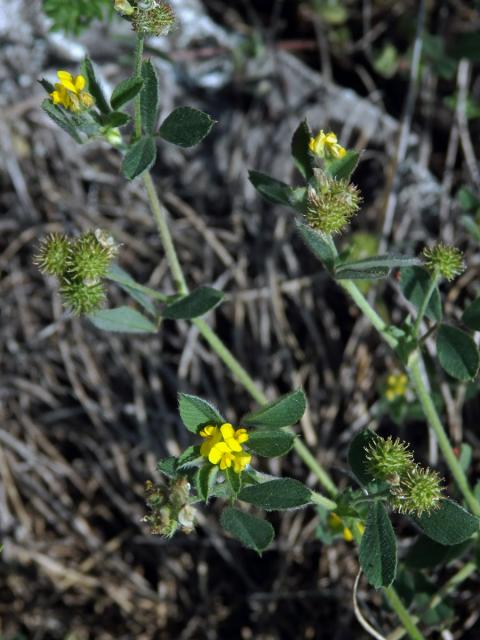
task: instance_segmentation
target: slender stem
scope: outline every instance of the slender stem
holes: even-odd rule
[[[137,34],[135,53],[134,72],[134,77],[141,78],[142,62],[144,43],[144,34]],[[141,137],[142,133],[141,108],[140,94],[136,95],[134,103],[134,115],[135,137],[137,139]]]
[[[414,332],[415,336],[418,335],[421,323],[433,293],[437,284],[438,279],[436,275],[437,274],[433,274],[430,280],[429,286],[426,293],[421,305],[418,311],[417,317],[415,321],[414,328]]]
[[[331,511],[337,507],[337,502],[332,501],[320,494],[312,490],[311,497],[313,502]]]
[[[400,620],[409,636],[413,640],[425,640],[424,636],[417,627],[413,617],[411,616],[393,587],[384,588],[384,592],[388,602]]]
[[[350,280],[343,280],[338,282],[347,293],[348,293],[359,308],[370,321],[374,327],[378,331],[389,346],[394,349],[398,344],[398,340],[388,332],[388,326],[373,308],[365,297],[358,288],[356,284]]]
[[[448,580],[431,599],[428,604],[426,610],[430,610],[438,606],[447,595],[451,593],[454,589],[477,570],[477,566],[475,562],[471,561],[464,565],[461,569]],[[401,640],[407,631],[402,627],[398,627],[388,635],[387,640]],[[419,615],[412,615],[412,619],[415,623],[419,621]]]
[[[409,373],[414,385],[417,396],[422,406],[426,418],[435,435],[445,460],[459,488],[472,512],[476,515],[480,515],[480,505],[471,490],[466,476],[455,455],[449,440],[433,402],[429,390],[426,386],[422,370],[424,368],[420,353],[417,351],[411,356],[408,368]]]
[[[205,340],[242,385],[259,404],[263,405],[268,403],[268,399],[256,385],[252,378],[218,336],[204,320],[200,319],[194,319],[193,322]],[[294,449],[302,460],[315,475],[319,481],[329,494],[333,497],[337,496],[338,491],[328,474],[322,467],[303,442],[297,438],[294,443]]]
[[[174,246],[167,219],[167,214],[166,210],[160,201],[156,192],[150,172],[146,171],[143,175],[143,179],[146,189],[153,216],[154,216],[161,241],[164,248],[168,264],[174,280],[175,287],[178,293],[184,294],[188,293],[188,287]]]

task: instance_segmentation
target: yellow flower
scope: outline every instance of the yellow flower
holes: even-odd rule
[[[84,109],[92,107],[94,103],[94,99],[91,94],[84,90],[86,83],[85,78],[81,75],[74,77],[67,71],[57,71],[59,82],[55,84],[55,90],[49,95],[55,105],[59,105],[73,112],[79,112]]]
[[[241,473],[251,461],[251,455],[247,453],[243,450],[242,444],[248,440],[248,434],[246,429],[242,428],[235,430],[230,423],[224,423],[220,427],[208,425],[201,430],[199,435],[205,439],[200,448],[200,455],[208,459],[211,464],[218,465],[222,471],[233,466],[233,470],[237,473]]]
[[[344,157],[346,153],[346,149],[344,148],[338,143],[336,134],[332,132],[324,133],[324,131],[320,130],[316,137],[310,139],[309,146],[310,151],[321,158],[332,159],[338,159]]]
[[[402,373],[403,374],[391,374],[387,377],[385,395],[386,399],[390,402],[394,401],[398,397],[405,396],[408,384],[408,379],[407,375]]]
[[[328,524],[334,533],[342,533],[344,540],[350,543],[354,538],[353,534],[350,528],[344,526],[343,520],[335,512],[331,512],[328,518]],[[365,528],[362,522],[356,522],[355,526],[360,535],[363,535]]]

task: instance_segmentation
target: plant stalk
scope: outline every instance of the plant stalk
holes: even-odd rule
[[[431,278],[426,294],[418,311],[414,326],[414,335],[417,336],[419,331],[422,320],[424,316],[429,303],[438,281],[436,274],[433,274]]]
[[[406,631],[412,640],[426,640],[418,628],[414,619],[407,610],[394,588],[390,586],[384,589],[385,596],[388,602],[400,620]]]
[[[416,394],[421,404],[426,418],[435,435],[445,460],[455,480],[457,485],[469,507],[475,515],[480,516],[480,505],[476,499],[470,488],[468,480],[453,450],[448,437],[443,426],[433,402],[429,391],[425,383],[422,371],[423,363],[420,353],[417,350],[411,357],[407,369],[414,384]]]
[[[144,34],[137,34],[136,42],[134,68],[134,78],[141,78],[142,76],[141,72],[142,68],[142,61],[144,46]],[[140,94],[136,95],[134,103],[134,117],[135,139],[139,139],[142,135],[141,107]]]

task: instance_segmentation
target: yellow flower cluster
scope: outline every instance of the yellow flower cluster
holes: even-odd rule
[[[400,373],[402,374],[392,374],[387,377],[385,395],[386,399],[390,402],[394,401],[396,398],[404,396],[406,392],[408,384],[408,378],[406,374]]]
[[[350,542],[354,539],[352,531],[344,525],[343,520],[335,512],[331,512],[328,518],[328,523],[330,527],[336,534],[341,532],[345,541]],[[355,525],[359,534],[363,535],[365,528],[362,522],[356,522]]]
[[[60,105],[73,112],[79,112],[83,110],[92,107],[94,103],[94,99],[91,94],[84,90],[86,84],[86,80],[82,75],[78,75],[74,78],[68,71],[57,71],[59,82],[55,84],[55,90],[49,95],[55,105]]]
[[[312,153],[320,158],[333,159],[339,159],[345,156],[347,150],[338,143],[336,134],[332,132],[324,133],[324,131],[320,130],[316,137],[311,138],[309,144],[309,148]]]
[[[232,425],[228,423],[224,423],[219,427],[210,425],[203,428],[199,435],[205,439],[201,446],[200,451],[201,456],[207,458],[212,465],[219,465],[221,470],[232,468],[235,473],[241,473],[251,461],[251,455],[245,452],[242,446],[248,439],[247,429],[241,428],[235,430]]]

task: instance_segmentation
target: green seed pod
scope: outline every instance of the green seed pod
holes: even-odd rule
[[[400,441],[397,437],[394,441],[390,435],[386,440],[378,436],[366,448],[366,465],[368,470],[374,478],[380,480],[388,482],[393,486],[398,485],[401,481],[401,476],[413,467],[413,457],[408,448],[408,444]]]
[[[342,232],[359,209],[362,198],[357,187],[345,180],[338,180],[317,169],[315,173],[316,182],[314,186],[309,186],[307,193],[307,205],[305,217],[309,226],[326,234],[336,234]]]
[[[138,33],[148,35],[163,36],[167,35],[172,29],[175,23],[175,15],[173,10],[169,3],[162,0],[138,0],[134,12],[131,16],[131,20],[134,31]]]
[[[100,309],[105,299],[105,292],[102,283],[97,281],[87,282],[72,280],[68,280],[64,278],[60,291],[64,304],[76,315],[88,314]]]
[[[426,247],[423,251],[423,255],[425,259],[425,267],[433,274],[439,275],[449,281],[453,280],[457,276],[461,274],[465,269],[465,264],[463,258],[463,254],[458,248],[441,243],[432,247]]]
[[[93,282],[105,276],[108,270],[113,256],[112,251],[108,246],[104,246],[97,238],[95,232],[87,232],[78,238],[74,243],[68,261],[68,273],[74,278],[82,281]]]
[[[156,486],[150,480],[145,484],[146,502],[149,512],[142,520],[148,524],[152,534],[161,535],[168,538],[174,535],[179,528],[186,533],[190,533],[194,529],[195,519],[195,510],[189,502],[190,485],[186,477],[181,477],[171,481],[168,487]]]
[[[37,254],[34,258],[34,264],[38,266],[41,272],[59,277],[65,273],[72,246],[70,240],[66,235],[57,233],[52,233],[42,240]]]
[[[416,465],[405,474],[401,481],[399,486],[392,491],[392,497],[391,504],[392,508],[400,513],[419,516],[423,513],[428,513],[437,508],[442,497],[442,492],[441,479],[438,473],[428,468],[423,468]]]

